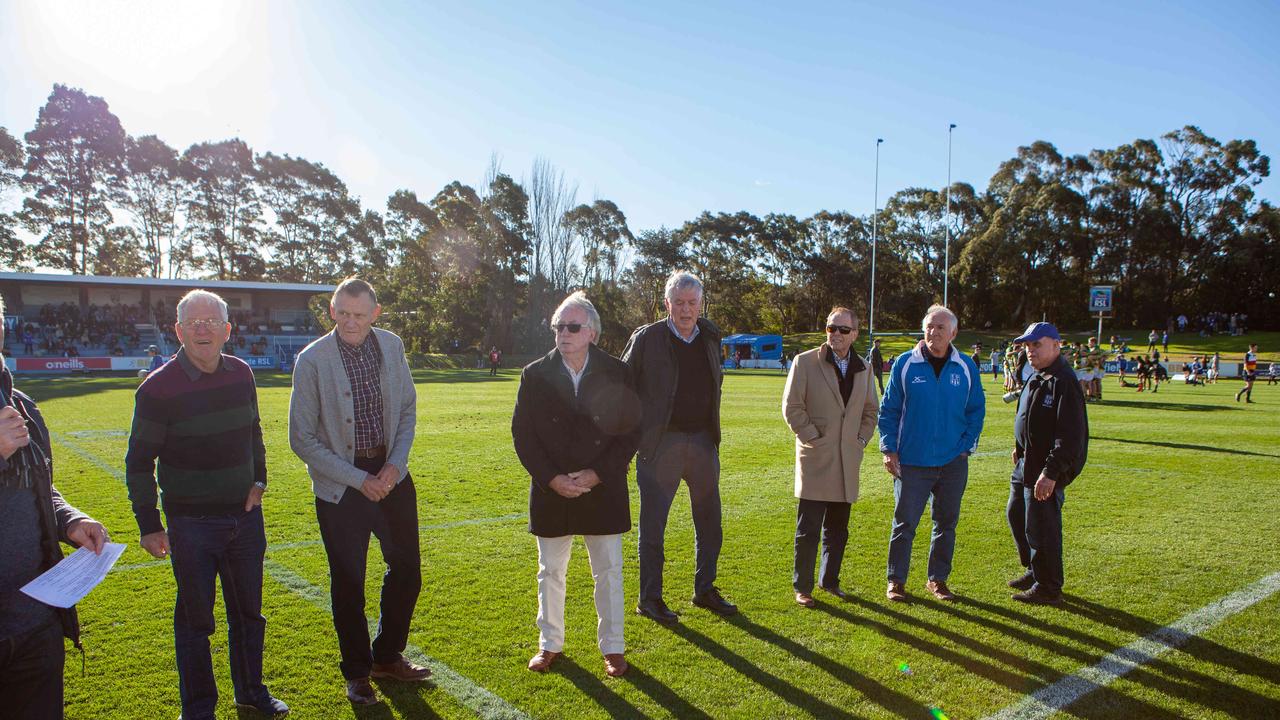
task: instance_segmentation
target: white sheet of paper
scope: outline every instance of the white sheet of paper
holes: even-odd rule
[[[82,547],[63,559],[55,566],[21,588],[22,592],[41,602],[54,607],[69,608],[77,603],[102,581],[125,549],[127,545],[120,543],[106,543],[100,555],[95,555],[89,548]]]

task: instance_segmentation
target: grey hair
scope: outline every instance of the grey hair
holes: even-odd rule
[[[958,330],[958,318],[953,312],[946,307],[940,304],[935,304],[929,307],[922,321],[921,331],[926,329],[929,317],[936,314],[945,314],[950,320],[952,330]]]
[[[672,301],[676,292],[689,289],[696,289],[700,298],[703,296],[703,283],[697,276],[687,271],[675,271],[669,277],[665,285],[664,296],[668,302]]]
[[[224,299],[215,293],[200,289],[190,291],[180,299],[177,305],[176,312],[178,322],[182,322],[186,314],[186,309],[190,304],[200,301],[213,303],[218,307],[221,317],[224,322],[229,319],[228,306]]]
[[[592,302],[588,299],[584,291],[579,290],[566,297],[552,314],[551,323],[554,333],[554,326],[559,323],[564,312],[569,309],[575,307],[582,309],[587,317],[587,324],[594,332],[598,341],[602,331],[601,321],[598,313]]]

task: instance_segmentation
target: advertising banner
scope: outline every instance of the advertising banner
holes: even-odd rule
[[[14,369],[19,372],[53,372],[58,373],[79,372],[101,370],[113,370],[111,357],[76,357],[72,358],[60,357],[20,357],[14,359]]]

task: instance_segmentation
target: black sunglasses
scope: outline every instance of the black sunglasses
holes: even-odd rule
[[[829,325],[825,328],[827,333],[831,333],[838,332],[842,334],[847,335],[854,331],[853,327],[841,325]]]
[[[565,331],[566,329],[572,334],[576,334],[582,330],[585,326],[580,323],[561,323],[553,326],[557,333]]]

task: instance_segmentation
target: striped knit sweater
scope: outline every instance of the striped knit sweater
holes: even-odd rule
[[[142,535],[164,530],[157,507],[157,481],[165,515],[222,515],[240,512],[255,481],[266,483],[266,461],[253,373],[247,364],[233,356],[223,355],[219,368],[213,373],[200,372],[181,349],[175,359],[149,375],[136,391],[134,415],[126,459],[126,482],[136,520]]]

